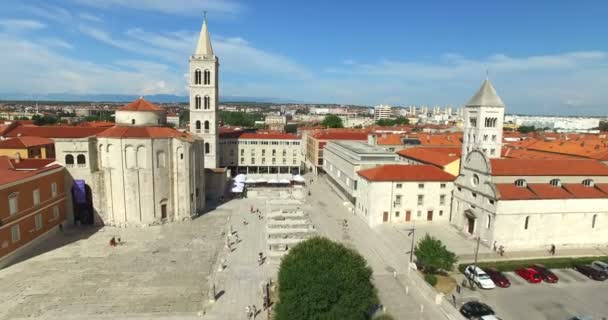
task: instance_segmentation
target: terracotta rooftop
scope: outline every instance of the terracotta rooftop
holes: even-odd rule
[[[608,176],[608,167],[599,161],[587,159],[561,159],[541,160],[519,159],[512,159],[503,158],[499,159],[490,159],[492,175],[497,176]]]
[[[553,159],[580,159],[582,158],[569,155],[554,153],[540,152],[540,151],[521,149],[502,147],[502,157],[508,158],[519,159],[536,159],[536,160],[540,159],[544,160]]]
[[[121,126],[118,125],[97,134],[98,137],[111,138],[180,138],[190,140],[194,138],[188,133],[182,132],[170,127],[157,127],[151,126],[147,127],[145,126],[141,127]]]
[[[456,147],[414,147],[399,151],[398,154],[401,156],[423,162],[429,164],[442,167],[460,159],[461,155],[461,149]]]
[[[106,121],[91,121],[89,122],[83,122],[79,124],[78,125],[78,126],[85,127],[111,127],[115,125],[115,123],[114,122]]]
[[[23,159],[18,163],[6,156],[0,156],[0,186],[35,176],[41,173],[58,168],[62,167],[57,164],[50,164],[53,160],[41,159]]]
[[[392,165],[386,165],[358,171],[358,175],[370,181],[380,182],[381,181],[453,181],[455,177],[432,165],[402,165],[394,164]]]
[[[17,126],[5,134],[6,137],[29,136],[48,138],[81,138],[93,136],[107,129],[106,127],[87,127],[65,126]]]
[[[228,132],[220,133],[220,138],[225,138],[252,139],[256,139],[265,140],[263,139],[272,140],[299,140],[300,136],[293,134],[288,133],[270,132],[252,132],[234,131]]]
[[[18,149],[31,147],[36,146],[42,146],[52,144],[55,142],[49,138],[26,136],[19,136],[21,137],[16,137],[0,141],[0,149]]]
[[[377,136],[376,141],[377,145],[403,145],[402,137],[403,139],[404,135],[401,134],[381,134]]]
[[[530,184],[526,187],[519,187],[512,183],[502,183],[496,184],[499,194],[499,198],[503,200],[528,200],[551,199],[577,199],[600,198],[608,198],[608,184],[599,184],[593,187],[585,186],[582,184],[565,184],[562,186],[555,186],[548,184]]]
[[[158,106],[153,104],[146,100],[142,98],[140,98],[116,110],[120,111],[165,111],[165,110]]]

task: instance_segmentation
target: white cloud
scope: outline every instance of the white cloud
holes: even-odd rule
[[[48,20],[55,22],[64,24],[70,22],[73,17],[71,13],[67,10],[63,8],[49,5],[42,6],[22,6],[21,9],[29,13]]]
[[[87,13],[80,13],[79,16],[81,19],[86,20],[93,22],[102,22],[102,19],[99,17],[95,15]]]
[[[235,1],[231,0],[137,0],[139,1],[127,0],[73,0],[74,2],[88,6],[106,9],[116,7],[124,7],[124,8],[159,12],[168,14],[192,16],[202,15],[204,10],[212,13],[225,14],[236,14],[242,11],[243,7]]]
[[[36,20],[24,19],[5,19],[0,21],[0,28],[4,29],[11,32],[20,31],[24,31],[37,30],[42,29],[46,27],[46,25]]]
[[[41,43],[48,47],[52,47],[66,49],[72,49],[73,45],[61,39],[57,38],[45,38],[41,40]]]

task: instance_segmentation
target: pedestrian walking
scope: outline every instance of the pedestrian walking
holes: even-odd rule
[[[461,287],[458,283],[456,286],[456,291],[459,295],[461,292]]]
[[[234,234],[235,239],[235,243],[239,243],[240,241],[238,234]]]
[[[251,310],[250,306],[246,306],[246,319],[249,319],[247,320],[251,319]]]
[[[456,305],[456,297],[453,293],[452,295],[452,300],[455,307]]]
[[[554,256],[556,251],[556,246],[553,244],[552,243],[550,250],[551,255]]]
[[[463,288],[466,287],[466,283],[467,283],[466,279],[463,279],[462,282],[462,286]]]
[[[498,251],[499,249],[499,255],[502,256],[504,255],[504,246],[500,245]]]
[[[255,319],[257,314],[257,309],[255,305],[252,305],[252,309],[253,319]]]
[[[109,245],[113,247],[116,246],[116,241],[115,237],[112,237],[109,242]]]
[[[496,252],[497,250],[497,241],[494,241],[493,246],[493,251]]]
[[[259,252],[258,257],[258,264],[261,265],[262,265],[263,261],[263,253],[261,252]]]

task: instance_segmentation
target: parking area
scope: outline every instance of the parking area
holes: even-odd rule
[[[518,275],[512,272],[504,273],[511,283],[509,288],[497,288],[490,290],[476,290],[464,289],[458,297],[458,305],[470,300],[476,299],[491,306],[499,317],[505,320],[521,320],[526,319],[545,320],[566,320],[575,315],[585,315],[590,316],[594,319],[608,319],[608,282],[597,281],[590,279],[573,269],[558,269],[552,270],[559,278],[558,284],[550,284],[543,282],[536,284],[530,284]],[[461,283],[465,276],[460,274],[457,280]]]

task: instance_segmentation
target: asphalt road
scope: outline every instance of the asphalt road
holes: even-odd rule
[[[505,273],[512,285],[508,288],[497,288],[490,290],[484,290],[478,289],[474,291],[465,289],[458,299],[460,304],[472,299],[477,299],[491,306],[499,317],[505,320],[566,320],[576,315],[584,315],[591,316],[595,320],[608,319],[608,281],[600,282],[589,279],[572,268],[562,270],[552,270],[561,279],[555,284],[549,284],[544,282],[536,284],[530,284],[514,273]],[[460,282],[464,278],[461,274]]]

